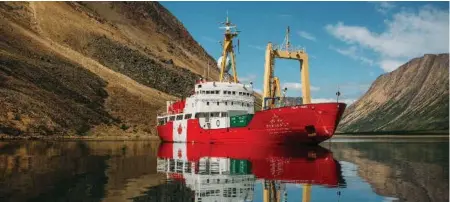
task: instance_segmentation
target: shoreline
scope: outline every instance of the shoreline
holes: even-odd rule
[[[345,138],[353,138],[357,139],[374,138],[418,138],[422,139],[427,138],[449,138],[450,136],[447,134],[439,134],[427,135],[407,134],[403,135],[395,134],[366,134],[368,135],[360,134],[335,134],[331,139],[336,138],[334,139]]]
[[[157,136],[72,136],[20,136],[0,135],[0,141],[9,140],[57,140],[61,141],[70,140],[76,140],[97,141],[138,141],[145,140],[156,141],[160,141],[160,138]]]
[[[65,136],[20,136],[0,135],[0,141],[11,140],[56,140],[61,141],[74,140],[97,141],[141,141],[145,140],[152,141],[161,141],[158,136],[147,136],[149,135],[141,136],[128,136],[124,135],[114,136],[75,136],[71,135]],[[397,134],[335,134],[329,139],[423,139],[438,138],[449,139],[450,136],[447,134],[434,134],[430,135],[408,134],[403,135]]]

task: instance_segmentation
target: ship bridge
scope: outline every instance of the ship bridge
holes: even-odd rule
[[[254,93],[252,84],[246,84],[230,82],[220,82],[211,81],[207,82],[198,82],[195,86],[193,95],[182,101],[176,102],[167,102],[167,113],[158,117],[158,123],[162,125],[170,121],[189,119],[198,119],[201,127],[207,129],[225,128],[230,126],[230,116],[249,114],[254,114]]]

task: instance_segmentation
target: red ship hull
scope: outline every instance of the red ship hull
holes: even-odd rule
[[[253,118],[246,127],[241,127],[214,129],[203,129],[200,125],[198,119],[187,119],[185,125],[171,121],[165,124],[157,127],[158,133],[163,142],[182,142],[221,143],[235,143],[250,142],[253,144],[296,144],[300,143],[307,144],[318,144],[332,137],[346,107],[345,103],[316,103],[287,107],[283,107],[255,112]],[[177,137],[183,134],[183,138]]]

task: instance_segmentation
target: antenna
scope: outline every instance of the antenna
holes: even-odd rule
[[[228,14],[228,10],[226,10],[226,23],[230,22],[229,21]]]
[[[338,91],[336,93],[337,98],[337,102],[339,102],[339,97],[341,94],[339,90],[339,84],[338,86]]]

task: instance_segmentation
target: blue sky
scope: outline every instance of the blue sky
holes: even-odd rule
[[[311,94],[314,102],[335,100],[335,93],[339,84],[342,95],[341,99],[346,102],[351,103],[365,93],[375,79],[380,75],[393,70],[402,64],[415,57],[419,57],[426,53],[448,53],[449,41],[449,2],[443,2],[180,2],[168,2],[160,2],[180,20],[196,40],[216,59],[220,57],[221,48],[218,42],[223,36],[223,30],[218,28],[225,19],[227,10],[231,21],[241,30],[240,37],[240,52],[237,56],[238,77],[244,81],[253,81],[255,89],[262,90],[265,47],[269,41],[275,44],[283,43],[286,27],[291,26],[291,45],[305,47],[310,59],[310,70]],[[293,61],[277,60],[275,64],[275,73],[280,79],[283,86],[288,87],[288,96],[301,96],[300,84],[300,72],[298,62]]]

